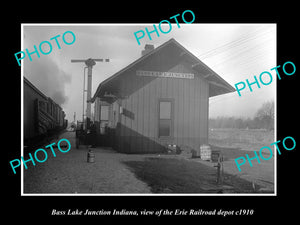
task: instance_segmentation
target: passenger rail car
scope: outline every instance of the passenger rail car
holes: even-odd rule
[[[31,145],[40,140],[46,137],[52,136],[67,127],[67,121],[65,118],[65,114],[61,107],[50,98],[45,95],[32,84],[29,80],[24,77],[24,81],[23,112],[23,121],[24,141],[24,145]]]

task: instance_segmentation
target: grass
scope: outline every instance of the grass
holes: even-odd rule
[[[241,150],[241,148],[223,147],[212,145],[210,145],[212,151],[220,151],[221,155],[223,156],[223,160],[226,161],[231,159],[235,159],[242,156],[245,157],[245,154],[248,154],[250,158],[255,156],[254,152],[252,151],[245,150]],[[262,151],[262,155],[265,155],[265,157],[268,157],[270,153]],[[258,150],[257,151],[258,153]]]
[[[242,150],[254,151],[258,151],[261,147],[266,146],[270,146],[270,144],[274,142],[274,131],[261,130],[257,129],[248,129],[250,130],[242,129],[209,129],[209,143],[212,145],[220,146],[224,147],[239,148]]]
[[[220,151],[225,159],[223,160],[228,160],[237,158],[242,156],[245,157],[245,154],[248,154],[250,158],[255,156],[254,151],[258,153],[261,148],[265,146],[270,146],[270,144],[274,142],[274,131],[271,131],[259,129],[215,129],[209,129],[209,143],[212,150]],[[268,157],[270,153],[267,151],[262,151],[262,155],[265,155],[265,157]]]
[[[257,184],[254,191],[251,182],[230,174],[224,174],[224,178],[223,185],[216,185],[216,168],[194,161],[177,158],[151,157],[153,158],[147,158],[143,161],[132,161],[124,162],[135,174],[137,178],[143,181],[149,185],[153,193],[218,193],[222,192],[239,193],[255,193],[261,187]],[[210,129],[209,134],[209,143],[212,150],[220,151],[226,161],[232,159],[247,155],[252,158],[254,155],[253,151],[259,151],[260,148],[264,146],[269,146],[274,140],[274,132],[272,131],[261,130],[219,129]],[[185,153],[189,156],[190,149],[185,149]],[[268,156],[269,152],[261,152]],[[252,176],[257,177],[256,173]]]
[[[223,185],[216,185],[216,169],[200,163],[180,159],[151,157],[153,158],[147,158],[143,161],[129,161],[123,162],[134,172],[138,179],[142,180],[150,186],[153,193],[220,193],[224,192],[239,193],[253,193],[252,183],[232,175],[226,174],[225,173]]]

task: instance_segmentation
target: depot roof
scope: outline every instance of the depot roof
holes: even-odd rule
[[[168,48],[172,48],[176,53],[178,57],[183,57],[190,64],[192,69],[196,71],[206,80],[207,80],[210,86],[209,91],[209,97],[211,97],[236,91],[233,87],[215,72],[194,55],[181,45],[175,39],[171,38],[171,39],[136,60],[107,79],[100,83],[91,101],[94,102],[97,96],[104,94],[102,89],[107,86],[110,86],[113,82],[117,81],[120,76],[128,70],[138,65],[146,60],[150,57],[161,51],[163,51]],[[176,55],[171,55],[174,56]]]

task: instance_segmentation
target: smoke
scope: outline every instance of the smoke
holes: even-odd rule
[[[65,85],[71,82],[71,75],[60,69],[58,65],[48,56],[45,56],[40,58],[35,57],[32,61],[26,60],[24,62],[24,76],[38,88],[42,92],[47,96],[54,100],[57,104],[61,105],[67,102],[68,98],[65,92]]]

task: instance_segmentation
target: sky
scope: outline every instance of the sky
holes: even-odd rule
[[[53,50],[47,55],[40,54],[40,58],[35,54],[31,54],[32,62],[27,56],[22,60],[21,73],[41,91],[62,106],[69,122],[73,121],[74,112],[76,112],[76,120],[81,120],[82,116],[83,71],[85,63],[71,63],[71,59],[86,59],[90,58],[109,59],[109,62],[99,62],[93,67],[92,88],[92,97],[100,83],[140,57],[145,44],[152,44],[156,47],[173,38],[233,86],[237,83],[245,80],[254,81],[254,75],[258,78],[262,71],[269,71],[273,76],[273,82],[269,85],[261,85],[261,89],[253,85],[253,92],[249,92],[249,87],[241,92],[241,98],[236,92],[209,98],[209,115],[211,119],[220,116],[232,116],[244,118],[252,118],[263,103],[276,98],[276,72],[269,70],[276,66],[276,24],[201,24],[197,23],[187,24],[181,23],[179,29],[176,23],[172,25],[172,30],[166,34],[160,33],[159,37],[153,32],[151,41],[147,36],[140,40],[140,46],[135,39],[134,32],[147,28],[153,31],[153,24],[22,24],[21,51],[26,49],[30,52],[34,52],[34,45],[38,46],[42,41],[50,41]],[[68,45],[63,42],[62,36],[67,31],[72,31],[76,38],[74,44]],[[60,43],[61,50],[51,38],[60,35],[56,40]],[[66,42],[71,42],[73,38],[69,33],[65,37]],[[43,51],[48,52],[50,50],[47,44],[43,44]],[[262,79],[267,82],[269,78]],[[162,29],[167,30],[168,26]]]

